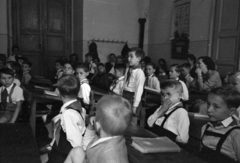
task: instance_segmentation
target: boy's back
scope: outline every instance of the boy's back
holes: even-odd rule
[[[122,136],[117,136],[113,138],[105,141],[103,142],[98,142],[99,138],[97,137],[89,144],[86,151],[86,155],[89,163],[106,163],[111,162],[124,163],[128,163],[127,148],[126,149],[125,138]]]

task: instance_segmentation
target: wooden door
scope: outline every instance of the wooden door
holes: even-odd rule
[[[70,52],[70,47],[71,7],[71,1],[67,0],[13,0],[13,44],[17,44],[20,48],[20,53],[24,56],[28,58],[33,65],[32,68],[32,74],[37,75],[43,75],[47,77],[51,77],[51,70],[53,70],[55,65],[55,60],[60,57],[68,56]]]
[[[238,65],[239,61],[239,38],[240,30],[239,26],[240,8],[240,1],[238,0],[217,0],[216,3],[215,22],[213,42],[213,58],[216,62],[218,71],[219,71],[221,76],[225,76],[227,72],[234,70],[238,70],[239,69]]]

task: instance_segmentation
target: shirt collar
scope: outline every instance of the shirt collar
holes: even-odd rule
[[[215,125],[214,125],[210,122],[207,123],[209,124],[213,127],[216,126],[214,127],[223,125],[225,127],[231,126],[229,125],[233,122],[233,118],[231,116],[227,118],[222,121],[218,122],[215,122],[219,124]]]
[[[80,83],[84,83],[82,82],[87,81],[89,80],[86,78],[81,80],[80,79]]]
[[[178,102],[176,103],[169,108],[168,111],[170,111],[174,109],[177,105],[181,104],[181,102]]]
[[[57,70],[57,73],[63,70],[61,69],[63,68],[61,68]]]
[[[60,110],[61,114],[65,109],[65,108],[74,102],[76,102],[78,100],[76,99],[69,101],[63,104],[63,105]]]
[[[8,92],[10,91],[13,86],[13,82],[9,87],[4,87],[4,85],[2,91],[6,88]]]
[[[101,138],[94,142],[90,147],[91,148],[101,143],[114,138],[117,138],[119,136],[114,136],[110,137],[107,137]]]
[[[124,80],[125,76],[122,76],[118,78],[118,81]]]
[[[149,78],[153,77],[154,74],[150,74],[152,75],[146,76]]]
[[[191,75],[189,74],[185,76],[185,79],[189,77]]]
[[[29,71],[28,71],[24,72],[22,73],[25,74],[29,73]]]

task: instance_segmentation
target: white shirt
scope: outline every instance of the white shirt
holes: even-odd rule
[[[177,80],[181,83],[183,90],[182,99],[183,101],[187,101],[189,98],[189,93],[188,89],[186,85],[183,81],[179,80]]]
[[[160,83],[157,77],[153,74],[148,77],[146,77],[146,81],[147,79],[149,80],[144,82],[148,84],[146,86],[156,90],[159,92],[160,92]]]
[[[66,134],[67,140],[69,141],[73,148],[75,147],[82,146],[82,136],[85,131],[86,127],[85,128],[85,123],[83,119],[83,118],[85,119],[86,112],[84,108],[82,108],[82,110],[81,115],[76,111],[72,109],[66,109],[66,107],[73,103],[77,101],[78,100],[71,100],[63,105],[60,112],[62,113],[61,120],[61,126],[63,130]],[[82,115],[82,117],[80,116]]]
[[[81,84],[82,82],[81,87],[80,85],[80,90],[78,96],[78,97],[82,98],[84,103],[86,104],[90,104],[90,96],[91,88],[88,83],[82,83],[84,80],[88,80],[86,79],[84,79],[80,81]]]
[[[129,84],[126,80],[127,80],[127,75],[128,69],[126,72],[125,76],[125,80],[124,84],[123,89],[130,92],[135,92],[134,99],[133,107],[138,107],[139,103],[140,103],[142,94],[143,94],[143,90],[145,82],[145,76],[143,71],[141,70],[143,69],[138,68],[137,69],[133,69],[129,80]]]
[[[189,127],[190,123],[187,111],[183,108],[179,108],[170,115],[166,121],[163,127],[164,128],[172,132],[177,135],[176,141],[180,142],[181,143],[186,143],[188,142],[189,134]],[[161,109],[162,106],[160,106],[148,119],[147,123],[151,128],[154,124],[154,123],[159,126],[161,126],[162,123],[165,118],[164,116],[160,117],[157,116],[157,112]],[[176,106],[181,103],[179,102],[170,107],[165,114],[169,114],[174,108]]]
[[[89,67],[90,71],[88,71],[92,74],[96,73],[95,72],[94,68],[97,68],[96,64],[92,61],[89,63]]]
[[[110,90],[111,90],[115,93],[119,95],[122,95],[123,91],[123,87],[125,79],[125,78],[126,77],[122,76],[118,78],[116,82],[116,86],[114,83],[110,86]]]
[[[12,101],[15,105],[17,103],[15,102],[22,101],[24,100],[23,94],[23,91],[21,87],[20,89],[20,87],[16,85],[11,96]],[[13,86],[13,84],[11,85],[10,86],[6,88],[7,90],[9,95],[10,93],[11,89]],[[0,87],[1,92],[0,95],[0,103],[1,101],[1,94],[2,92],[5,88],[3,85],[2,87]],[[7,98],[7,102],[9,102],[9,96]]]

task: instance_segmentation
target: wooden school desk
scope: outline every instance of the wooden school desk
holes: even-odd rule
[[[53,96],[45,94],[44,94],[43,90],[34,88],[35,87],[23,87],[24,94],[25,100],[29,102],[30,104],[30,120],[29,118],[30,123],[34,136],[35,136],[36,117],[36,104],[39,103],[49,103],[49,104],[53,103],[57,101],[61,101],[61,98],[57,96]]]
[[[17,124],[3,123],[5,124],[0,124],[0,162],[3,163],[41,163],[38,149],[30,127],[29,124]]]
[[[130,163],[206,163],[206,162],[197,157],[192,153],[190,153],[182,149],[181,151],[177,153],[154,153],[144,154],[138,151],[130,145],[132,141],[130,138],[133,136],[142,137],[148,137],[153,138],[158,136],[145,129],[133,124],[130,124],[126,132],[125,133],[126,142],[127,142],[128,155]]]

